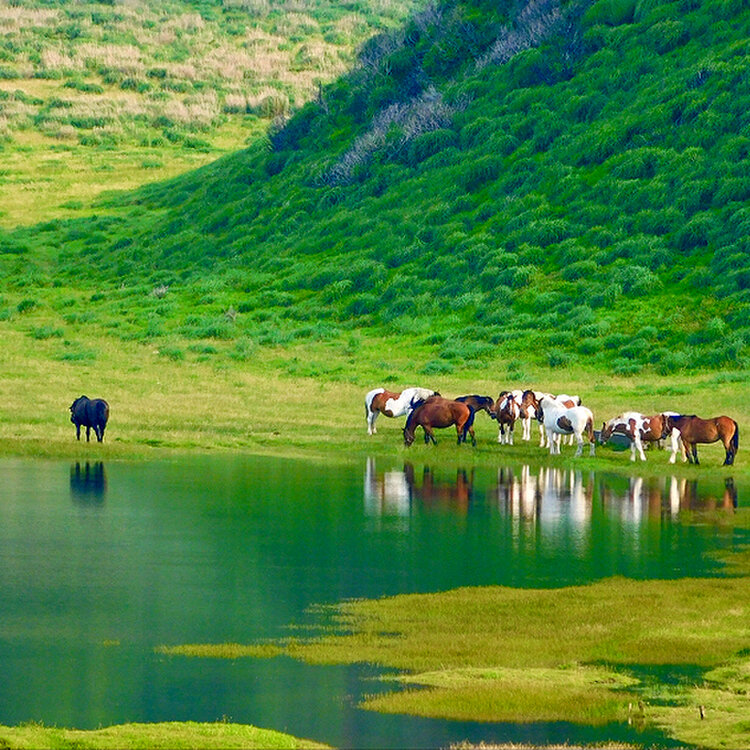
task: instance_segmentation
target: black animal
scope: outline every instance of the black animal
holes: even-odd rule
[[[104,399],[90,399],[84,395],[76,399],[70,407],[71,417],[71,421],[76,427],[76,431],[77,439],[80,440],[81,425],[86,427],[86,435],[87,443],[90,439],[90,431],[93,427],[98,442],[102,442],[109,415],[109,405]]]

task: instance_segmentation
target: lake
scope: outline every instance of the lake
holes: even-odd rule
[[[156,647],[193,643],[251,642],[290,635],[290,627],[315,623],[311,605],[349,598],[444,590],[460,586],[496,584],[527,587],[557,587],[617,575],[641,578],[721,575],[713,553],[744,541],[729,521],[745,494],[723,469],[697,481],[664,476],[647,479],[519,465],[459,470],[382,460],[339,466],[270,458],[219,455],[139,462],[1,460],[3,490],[0,505],[0,725],[32,721],[84,729],[127,722],[230,720],[282,731],[344,747],[433,747],[460,741],[544,742],[659,741],[659,734],[641,734],[625,725],[591,728],[565,724],[476,724],[379,715],[356,708],[360,695],[383,689],[367,667],[323,667],[300,664],[288,658],[221,660],[163,656]]]

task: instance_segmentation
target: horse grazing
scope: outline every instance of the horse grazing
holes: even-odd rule
[[[549,438],[550,455],[560,454],[560,438],[565,435],[573,435],[577,442],[578,446],[575,456],[581,456],[583,449],[583,435],[585,431],[590,444],[590,456],[595,455],[595,440],[593,426],[593,413],[587,407],[579,406],[568,407],[558,400],[550,396],[544,396],[539,403],[540,416],[543,421],[546,432]]]
[[[425,400],[434,395],[440,395],[435,391],[425,388],[411,387],[399,393],[388,391],[383,388],[376,388],[367,393],[365,397],[365,410],[369,435],[376,434],[375,421],[380,413],[390,417],[399,417],[409,413],[413,407],[413,403],[420,400]]]
[[[726,454],[723,465],[732,465],[739,446],[739,430],[737,422],[729,417],[723,416],[707,419],[703,419],[693,415],[666,416],[667,425],[670,430],[678,430],[683,443],[684,451],[688,461],[699,464],[697,453],[697,443],[703,443],[707,444],[721,440],[724,446]],[[677,451],[673,450],[669,463],[674,463]]]
[[[81,425],[86,427],[86,441],[90,441],[90,431],[93,427],[98,442],[102,442],[109,415],[109,405],[104,399],[90,399],[84,395],[76,399],[70,407],[71,421],[76,427],[77,440],[80,440]]]
[[[455,400],[459,402],[465,403],[473,408],[475,412],[484,411],[493,419],[495,419],[495,402],[490,396],[472,395],[457,397]]]
[[[523,391],[517,390],[512,391],[502,391],[499,395],[495,403],[495,417],[499,424],[498,443],[513,445],[514,428],[516,420],[520,418],[520,402]]]
[[[672,430],[667,427],[666,416],[662,414],[651,416],[645,416],[637,412],[630,411],[620,415],[603,424],[600,436],[600,442],[605,445],[614,433],[625,435],[631,439],[631,461],[636,461],[636,450],[642,461],[647,461],[643,448],[643,442],[657,442],[667,437]]]
[[[405,445],[410,446],[414,442],[416,427],[423,427],[425,444],[431,440],[436,445],[433,428],[444,428],[456,425],[457,441],[459,445],[466,440],[467,433],[471,435],[473,445],[477,445],[473,427],[475,412],[471,406],[465,403],[440,397],[433,397],[416,405],[408,416],[403,432]]]

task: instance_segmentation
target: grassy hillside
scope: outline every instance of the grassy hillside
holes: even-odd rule
[[[580,361],[621,375],[681,373],[695,368],[745,368],[750,338],[750,178],[750,83],[746,63],[750,42],[750,8],[745,0],[632,0],[496,2],[450,0],[420,11],[405,26],[367,42],[356,65],[261,143],[174,180],[101,205],[97,216],[83,220],[50,222],[2,236],[3,296],[0,317],[65,356],[74,353],[79,330],[142,341],[174,360],[248,361],[260,347],[293,347],[304,341],[339,341],[354,359],[363,339],[387,333],[420,352],[413,371],[430,377],[492,365],[503,380],[519,380],[529,363],[566,370]]]
[[[341,4],[323,0],[232,0],[107,2],[48,0],[0,0],[0,150],[3,166],[0,176],[0,224],[34,223],[46,217],[77,215],[101,190],[130,188],[194,168],[230,151],[236,151],[273,121],[311,98],[319,85],[335,78],[350,66],[355,49],[364,39],[401,21],[409,6],[400,0],[354,1]]]

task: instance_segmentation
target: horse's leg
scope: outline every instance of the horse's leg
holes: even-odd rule
[[[86,439],[88,443],[90,440],[90,429],[91,429],[89,425],[87,425],[86,428]]]
[[[539,432],[540,438],[539,447],[541,448],[545,447],[545,430],[544,426],[542,422],[539,422]]]
[[[690,454],[690,450],[691,446],[689,442],[683,436],[682,441],[682,448],[685,452],[686,457],[687,455],[687,460],[689,464],[693,463],[693,458]]]
[[[367,418],[368,430],[368,434],[371,435],[375,434],[376,432],[375,422],[379,412],[377,411],[369,411]]]
[[[632,445],[633,451],[632,460],[635,460],[635,450],[637,450],[639,454],[642,461],[646,461],[646,457],[644,451],[640,435],[637,431],[634,433],[634,437]]]
[[[693,443],[692,446],[692,452],[693,460],[694,464],[698,465],[699,463],[697,451],[697,443]]]
[[[581,433],[576,432],[574,435],[577,443],[577,447],[575,457],[579,457],[582,455],[583,447],[583,438]]]
[[[472,426],[470,427],[469,427],[468,431],[471,437],[472,445],[475,448],[477,444],[476,440],[475,433],[473,426]]]
[[[76,424],[76,432],[77,440],[79,440],[80,441],[81,425],[77,423]]]
[[[676,456],[679,449],[679,432],[676,428],[671,431],[670,437],[670,445],[671,455],[669,461],[670,464],[674,464],[676,460]]]

